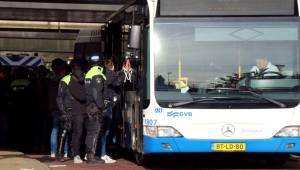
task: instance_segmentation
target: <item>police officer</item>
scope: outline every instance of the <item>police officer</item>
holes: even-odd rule
[[[100,56],[93,56],[88,58],[88,63],[89,61],[90,68],[85,77],[85,81],[87,98],[87,117],[86,126],[87,134],[85,142],[86,146],[87,158],[87,163],[104,163],[104,161],[95,157],[95,155],[98,139],[102,124],[103,116],[104,100],[103,96],[104,84],[106,77],[103,72],[103,67],[99,66],[100,64]]]
[[[12,108],[11,109],[11,113],[8,118],[9,118],[9,130],[11,130],[10,135],[10,140],[11,138],[10,144],[12,144],[20,150],[25,151],[30,151],[33,147],[32,143],[34,142],[34,128],[33,128],[35,117],[34,113],[35,109],[33,103],[35,103],[35,94],[33,88],[33,84],[29,78],[29,70],[24,67],[18,67],[16,71],[16,79],[11,82],[10,87],[10,92],[9,96],[11,97]]]
[[[67,133],[72,131],[72,135],[71,146],[72,155],[74,158],[74,163],[82,163],[80,156],[80,149],[82,132],[83,128],[84,118],[86,111],[86,106],[85,108],[86,100],[85,86],[84,83],[85,79],[84,74],[82,70],[81,62],[78,60],[72,60],[70,64],[72,69],[72,73],[64,77],[61,82],[59,88],[57,99],[58,105],[62,113],[61,118],[61,122],[62,132],[60,136],[58,151],[58,158],[62,160],[61,158],[61,154],[63,143],[65,142]]]

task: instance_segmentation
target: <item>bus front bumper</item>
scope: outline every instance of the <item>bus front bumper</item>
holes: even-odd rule
[[[244,144],[245,150],[240,152],[258,153],[300,153],[300,138],[273,138],[267,139],[235,140],[207,140],[189,139],[181,137],[179,138],[160,138],[154,137],[144,136],[144,153],[195,153],[199,153],[216,152],[214,145],[217,143],[223,143],[230,144],[235,143]],[[236,152],[234,151],[228,151],[231,152]]]

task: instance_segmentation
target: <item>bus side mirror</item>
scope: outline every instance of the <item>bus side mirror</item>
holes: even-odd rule
[[[128,46],[129,48],[138,49],[140,48],[140,44],[141,30],[141,26],[139,25],[131,25],[130,31],[129,34],[129,42]]]

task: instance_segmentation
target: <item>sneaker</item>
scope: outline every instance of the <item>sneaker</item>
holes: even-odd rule
[[[289,157],[291,160],[300,160],[300,155],[298,154],[290,154]]]
[[[55,158],[55,153],[51,153],[50,158]]]
[[[79,155],[78,155],[74,157],[74,164],[78,164],[83,163],[83,162],[80,157]]]
[[[64,158],[67,158],[68,156],[68,154],[66,152],[64,155]]]
[[[117,161],[113,159],[107,155],[105,155],[100,158],[106,162],[104,163],[114,163]]]

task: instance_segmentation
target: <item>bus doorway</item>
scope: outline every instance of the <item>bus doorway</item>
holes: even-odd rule
[[[115,88],[115,90],[119,95],[119,99],[114,107],[113,118],[112,132],[110,136],[110,141],[120,147],[134,151],[135,153],[139,153],[143,152],[143,109],[149,105],[149,76],[146,75],[149,74],[148,42],[149,26],[148,27],[149,20],[147,17],[147,7],[146,2],[140,2],[125,9],[127,10],[120,10],[115,17],[111,18],[105,26],[103,26],[98,30],[91,30],[90,33],[85,32],[79,33],[75,47],[75,57],[80,58],[85,58],[90,55],[100,56],[105,60],[111,59],[114,63],[115,71],[122,71],[122,67],[127,64],[133,69],[130,72],[126,73],[124,81],[121,86]],[[84,39],[83,33],[93,38]]]

